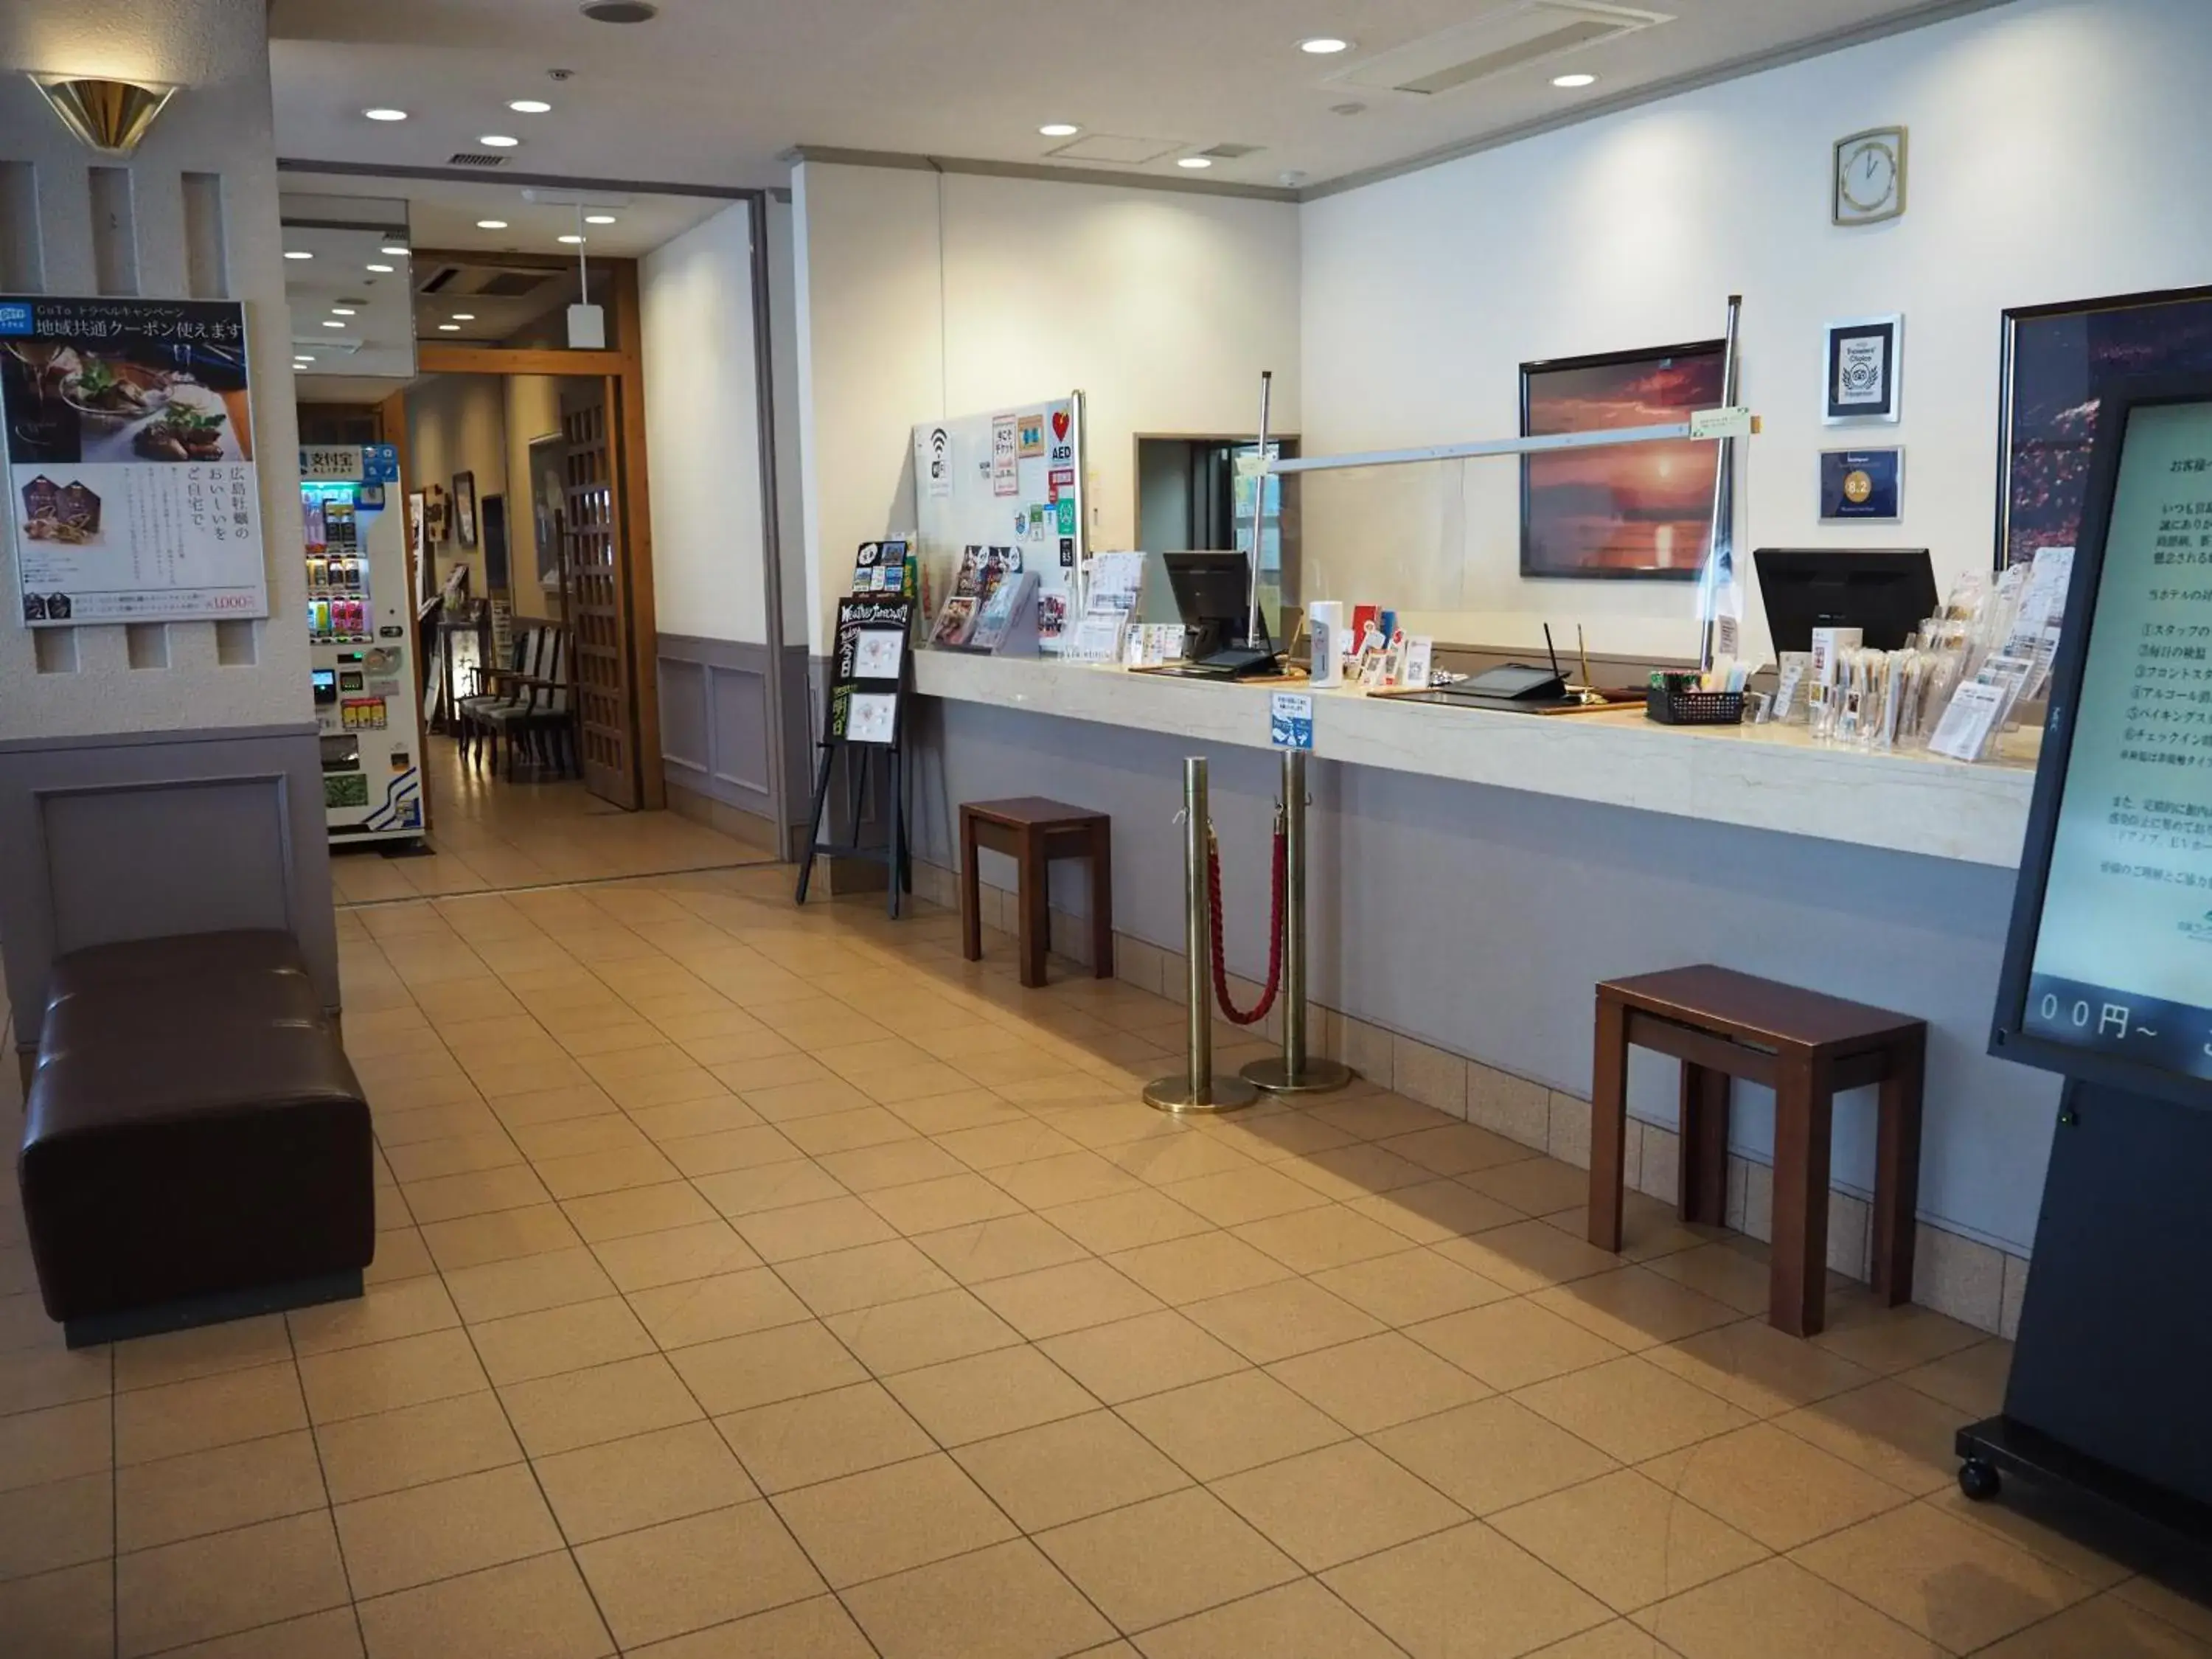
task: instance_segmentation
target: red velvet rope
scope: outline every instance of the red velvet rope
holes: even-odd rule
[[[1285,833],[1279,827],[1273,836],[1269,966],[1263,994],[1255,1006],[1248,1012],[1239,1011],[1231,999],[1227,978],[1223,934],[1220,864],[1218,842],[1209,833],[1207,847],[1209,889],[1212,915],[1212,947],[1213,985],[1218,1006],[1225,1018],[1235,1025],[1251,1026],[1264,1019],[1274,1004],[1279,989],[1283,932],[1282,925],[1287,882],[1287,850]]]

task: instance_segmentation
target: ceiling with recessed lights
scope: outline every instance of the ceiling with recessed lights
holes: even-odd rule
[[[1209,182],[1315,185],[1534,126],[1680,82],[1973,4],[1977,0],[1130,0],[1081,7],[986,0],[662,0],[649,21],[623,26],[591,20],[572,0],[381,0],[374,7],[273,0],[272,26],[278,149],[286,158],[394,167],[479,167],[484,173],[741,186],[785,183],[784,153],[798,144],[1025,162],[1061,162],[1189,178],[1177,162],[1205,156]],[[1553,85],[1565,74],[1594,76],[1588,86]],[[404,120],[369,120],[369,109],[405,112]],[[1077,135],[1046,136],[1054,123],[1078,126]]]

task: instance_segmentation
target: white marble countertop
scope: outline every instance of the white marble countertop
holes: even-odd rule
[[[1324,759],[2008,868],[2018,866],[2033,781],[2033,734],[2008,739],[2008,761],[1972,766],[1917,753],[1879,754],[1814,742],[1802,726],[1668,727],[1648,721],[1639,709],[1547,718],[1384,699],[1340,690],[1316,692],[1315,756]],[[921,694],[1246,747],[1269,747],[1270,687],[1197,682],[1101,666],[922,650],[915,654],[916,686]]]

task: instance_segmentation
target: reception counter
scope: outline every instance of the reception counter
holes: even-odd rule
[[[2000,762],[1980,765],[1817,744],[1796,727],[1673,728],[1649,723],[1639,709],[1544,718],[1336,693],[1316,692],[1310,875],[1312,995],[1342,1057],[1396,1089],[1577,1161],[1586,1160],[1593,988],[1601,979],[1707,960],[1919,1015],[1932,1026],[1923,1164],[1920,1299],[1995,1329],[2018,1300],[2056,1115],[2057,1080],[1990,1060],[1984,1052],[2033,782],[2033,735],[2021,734]],[[916,656],[915,836],[924,863],[954,866],[957,804],[994,796],[1048,794],[1113,816],[1116,917],[1125,975],[1175,991],[1182,894],[1178,812],[1183,757],[1207,755],[1223,858],[1226,946],[1232,971],[1256,976],[1267,962],[1267,844],[1280,773],[1269,744],[1268,688],[1190,681],[1107,668],[923,652]],[[1641,1186],[1671,1191],[1677,1089],[1671,1064],[1639,1053],[1629,1079]],[[1852,1230],[1873,1176],[1871,1099],[1845,1096],[1838,1110],[1836,1266],[1863,1273],[1864,1239]],[[1772,1114],[1760,1091],[1738,1089],[1732,1212],[1759,1233]],[[1081,915],[1079,872],[1053,890],[1054,910]]]

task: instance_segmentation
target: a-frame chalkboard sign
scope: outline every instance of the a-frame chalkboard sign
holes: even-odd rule
[[[858,594],[840,599],[830,689],[805,854],[794,896],[799,903],[805,902],[816,858],[824,856],[882,864],[886,867],[890,915],[898,916],[902,893],[913,890],[903,787],[905,708],[911,688],[910,643],[915,601],[899,594]],[[845,763],[847,788],[844,820],[851,842],[824,842],[823,818],[841,758]],[[881,844],[863,844],[859,837],[868,816],[871,779],[879,775],[875,803],[886,827]]]

